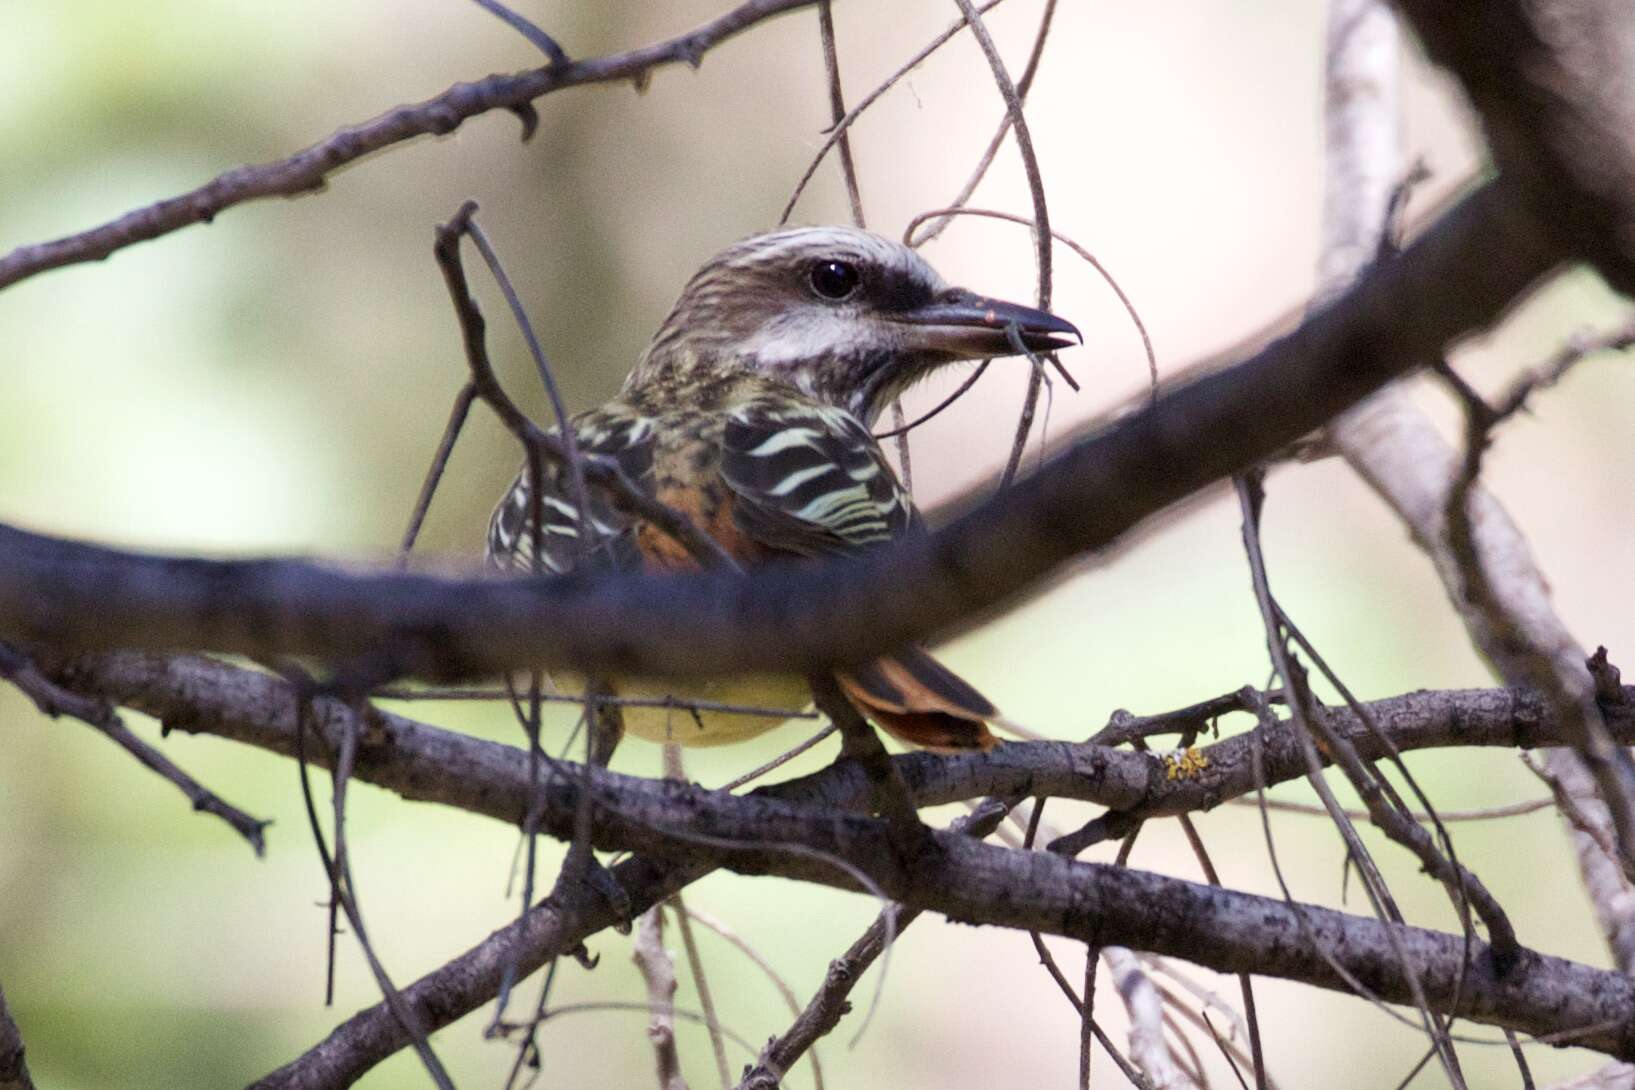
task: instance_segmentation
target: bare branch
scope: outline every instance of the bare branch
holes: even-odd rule
[[[20,247],[0,258],[0,289],[48,269],[105,258],[123,248],[198,223],[208,223],[226,209],[251,201],[273,197],[294,197],[321,189],[337,169],[393,145],[424,135],[447,135],[471,117],[499,108],[527,115],[535,99],[567,87],[628,79],[644,84],[654,67],[680,62],[696,68],[710,49],[767,18],[805,6],[816,0],[748,0],[717,18],[679,37],[622,53],[457,84],[431,99],[391,110],[370,121],[347,127],[283,160],[234,168],[195,190],[137,209],[93,229],[54,240]]]
[[[1465,200],[1393,262],[1375,269],[1335,304],[1243,365],[1187,382],[1060,454],[1024,481],[937,532],[859,557],[767,571],[750,580],[729,572],[631,575],[610,579],[473,580],[394,572],[348,574],[299,560],[213,561],[146,556],[72,543],[0,526],[0,631],[55,646],[216,649],[269,658],[286,652],[357,661],[440,679],[498,674],[513,668],[567,666],[615,674],[692,675],[713,671],[818,670],[867,657],[948,629],[1014,597],[1073,557],[1107,544],[1151,514],[1291,442],[1420,360],[1438,357],[1446,343],[1486,323],[1556,262],[1557,254],[1495,182]]]
[[[1627,295],[1635,288],[1635,117],[1635,25],[1623,0],[1491,0],[1487,3],[1449,5],[1430,0],[1402,0],[1398,5],[1432,59],[1452,69],[1481,115],[1492,155],[1501,173],[1517,184],[1531,207],[1547,209],[1558,238]]]
[[[1258,745],[1268,786],[1304,776],[1305,764],[1291,725],[1274,719],[1270,727],[1200,748],[1197,773],[1169,774],[1162,758],[1089,743],[1007,743],[985,754],[942,755],[918,752],[892,758],[919,806],[938,805],[991,795],[1010,797],[1027,793],[1095,802],[1139,819],[1203,810],[1255,791],[1254,751]],[[295,754],[297,727],[290,686],[284,679],[204,658],[118,653],[74,658],[50,666],[57,684],[153,715],[170,730],[209,733],[288,756]],[[528,808],[529,786],[525,751],[429,726],[390,712],[368,709],[355,776],[414,801],[437,802],[520,826]],[[1501,689],[1421,692],[1366,704],[1401,751],[1458,745],[1530,749],[1561,744],[1561,728],[1532,694]],[[868,778],[853,762],[766,789],[786,799],[820,807],[857,808],[867,802]],[[1331,711],[1332,726],[1368,760],[1383,756],[1377,740],[1344,708]],[[321,697],[312,702],[315,729],[336,733],[356,713],[343,701]],[[1628,703],[1608,708],[1608,724],[1622,742],[1635,741],[1635,685],[1623,689]],[[596,782],[617,794],[655,790],[649,781],[599,771]],[[321,747],[312,760],[321,765],[329,758]]]
[[[1111,972],[1114,984],[1129,1016],[1130,1058],[1147,1076],[1155,1090],[1196,1090],[1196,1084],[1175,1064],[1164,1038],[1164,1002],[1134,954],[1124,947],[1112,946],[1102,949],[1102,956]]]
[[[822,985],[785,1033],[770,1040],[736,1086],[738,1090],[774,1090],[792,1067],[823,1037],[833,1031],[851,1008],[849,997],[861,977],[898,936],[922,914],[918,908],[895,904],[887,906],[846,952],[830,963]],[[950,825],[950,831],[981,839],[991,833],[1005,817],[1008,808],[992,799]]]
[[[847,765],[744,797],[593,771],[596,796],[613,802],[598,815],[602,845],[663,850],[674,862],[632,859],[613,872],[638,912],[726,860],[737,866],[849,884],[809,856],[735,854],[717,845],[833,835],[808,826],[833,827],[836,807],[860,808],[868,798],[866,778]],[[1325,962],[1309,960],[1301,924],[1279,904],[1156,877],[1112,878],[1081,864],[1032,863],[1019,875],[999,856],[985,856],[914,889],[914,902],[967,919],[974,906],[946,901],[980,873],[984,882],[1020,882],[991,903],[1029,905],[1065,880],[1079,912],[1123,904],[1139,918],[1102,933],[1110,942],[1177,955],[1227,971],[1250,971],[1342,986]],[[101,691],[116,689],[175,729],[211,729],[285,754],[292,751],[295,733],[289,686],[280,679],[201,659],[166,659],[126,654],[77,659],[57,670],[58,682]],[[520,825],[530,800],[525,755],[521,750],[430,728],[388,713],[370,713],[354,774],[415,799],[444,802]],[[1014,794],[1053,783],[1081,797],[1097,791],[1130,805],[1161,775],[1147,756],[1056,743],[1015,743],[976,758],[916,754],[895,760],[920,802],[952,801],[988,789]],[[401,994],[430,1031],[493,998],[505,963],[530,973],[548,957],[571,952],[588,935],[615,922],[613,910],[597,896],[566,890]],[[1527,972],[1491,982],[1481,961],[1464,994],[1470,1010],[1526,1012],[1564,1001],[1551,990],[1559,983],[1573,996],[1543,1021],[1517,1020],[1515,1028],[1540,1032],[1603,1021],[1602,1003],[1622,1003],[1620,987],[1562,962],[1535,963],[1527,952]],[[342,1025],[325,1045],[266,1085],[328,1085],[408,1044],[385,1008],[375,1008]],[[1534,700],[1503,692],[1437,698],[1444,737],[1461,743],[1483,737],[1510,745],[1552,740]],[[1306,921],[1326,945],[1340,942],[1355,955],[1350,968],[1387,998],[1403,994],[1392,970],[1376,960],[1385,940],[1374,924],[1306,908]],[[1409,930],[1407,939],[1434,1002],[1449,997],[1462,950],[1458,939]],[[548,781],[541,829],[556,835],[571,835],[578,775]],[[1413,732],[1427,727],[1412,696],[1374,706],[1382,721],[1403,729],[1402,748],[1413,748]],[[1040,923],[1032,913],[1069,910],[1049,896],[1008,921],[1078,938],[1071,912]],[[357,714],[339,700],[313,700],[313,726],[338,741],[342,718]],[[1218,802],[1220,784],[1204,778],[1159,800],[1165,806]],[[873,842],[855,842],[857,862],[866,869],[888,865],[895,853]],[[1290,777],[1301,771],[1292,738],[1273,734],[1267,753],[1282,751]],[[1249,748],[1241,737],[1210,747],[1222,757],[1210,770],[1234,765],[1226,747]],[[1173,903],[1176,912],[1155,917],[1136,906]],[[1604,1027],[1589,1034],[1593,1047],[1614,1047]],[[866,838],[874,824],[834,826]],[[697,824],[718,819],[738,823],[723,830]],[[1132,762],[1122,775],[1107,773],[1122,757]],[[968,896],[979,899],[998,890],[979,885]],[[939,840],[937,858],[951,860],[949,845]],[[1280,947],[1276,958],[1264,948],[1265,940]],[[804,804],[791,811],[777,797]],[[1632,737],[1635,724],[1615,719]],[[1635,991],[1627,1014],[1635,1020]]]
[[[198,812],[210,813],[220,818],[248,842],[258,857],[265,852],[264,831],[271,821],[253,817],[225,801],[201,784],[162,753],[128,728],[108,704],[63,689],[43,674],[29,658],[6,644],[0,642],[0,678],[10,682],[32,700],[41,713],[52,718],[66,714],[94,728],[123,748],[145,766],[176,786]]]
[[[1623,1063],[1613,1063],[1585,1075],[1552,1085],[1548,1090],[1635,1090],[1635,1065]]]
[[[1544,578],[1535,565],[1522,535],[1498,502],[1470,478],[1462,487],[1457,460],[1433,427],[1400,390],[1385,391],[1339,420],[1328,434],[1350,463],[1407,522],[1417,542],[1430,554],[1474,640],[1507,682],[1549,685],[1559,706],[1573,709],[1575,743],[1586,749],[1596,780],[1616,803],[1625,831],[1635,826],[1635,816],[1591,702],[1583,698],[1582,652],[1553,611]],[[1549,145],[1585,121],[1584,112],[1605,111],[1617,79],[1607,87],[1583,88],[1583,72],[1574,73],[1578,105],[1561,101],[1571,84],[1557,77],[1558,56],[1535,54],[1542,39],[1516,33],[1518,5],[1498,4],[1503,13],[1479,30],[1456,14],[1409,2],[1403,6],[1433,49],[1453,60],[1486,116],[1504,167],[1536,192],[1542,172],[1565,170]],[[1395,105],[1376,101],[1366,113],[1343,103],[1331,111],[1331,224],[1340,216],[1368,227],[1365,233],[1340,226],[1330,232],[1336,244],[1353,235],[1358,244],[1338,247],[1353,265],[1367,260],[1367,243],[1383,229],[1385,176],[1363,174],[1394,146],[1374,134],[1395,129]],[[1578,834],[1577,851],[1591,890],[1608,891],[1623,885],[1618,878],[1593,872],[1609,865],[1588,835]],[[1576,756],[1562,752],[1549,760],[1585,794],[1592,777]],[[1360,64],[1394,64],[1394,57],[1367,45],[1370,34],[1358,27],[1361,48],[1351,53]],[[1490,67],[1500,55],[1528,65],[1497,81]],[[1627,130],[1611,134],[1595,155],[1597,163],[1609,149],[1630,147]],[[1502,596],[1472,602],[1465,589],[1472,586],[1502,588]],[[1447,501],[1456,495],[1462,531],[1450,538]],[[1332,288],[1350,274],[1343,259],[1324,271]],[[1603,923],[1611,937],[1629,931],[1602,906]],[[1570,19],[1612,9],[1584,2]],[[1566,210],[1557,225],[1570,236],[1578,228]],[[1382,7],[1365,17],[1383,25],[1392,17]],[[1361,119],[1337,138],[1335,123],[1348,118]],[[1603,224],[1620,213],[1602,205]],[[1599,804],[1587,799],[1585,809],[1605,814]],[[1593,78],[1607,84],[1605,69]]]
[[[644,979],[651,1013],[647,1033],[655,1054],[659,1090],[689,1090],[682,1074],[675,1039],[674,1016],[674,998],[677,986],[673,961],[663,944],[663,915],[661,906],[656,906],[643,913],[636,927],[632,956]]]

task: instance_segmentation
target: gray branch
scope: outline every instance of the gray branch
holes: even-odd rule
[[[1150,875],[938,838],[936,851],[914,866],[889,849],[881,824],[855,814],[869,799],[867,779],[854,765],[843,765],[743,796],[592,770],[599,847],[646,852],[614,869],[638,912],[719,866],[852,888],[852,878],[820,857],[845,858],[896,900],[946,915],[1178,956],[1225,972],[1250,971],[1338,989],[1345,987],[1318,946],[1379,996],[1400,1002],[1407,991],[1378,922]],[[1086,744],[1013,742],[981,756],[914,754],[894,759],[919,803],[930,804],[989,794],[1055,794],[1166,813],[1211,805],[1253,788],[1246,737],[1236,737],[1199,750],[1208,762],[1195,780],[1171,779],[1161,758]],[[51,666],[57,683],[147,711],[172,728],[216,733],[285,754],[294,750],[295,691],[282,679],[205,659],[123,653],[82,657]],[[362,725],[354,776],[419,800],[436,801],[519,824],[530,798],[525,752],[374,711]],[[1635,1054],[1635,980],[1524,951],[1519,966],[1501,978],[1482,952],[1464,987],[1461,1015],[1535,1034],[1584,1029],[1583,1044],[1619,1056]],[[615,922],[607,905],[593,895],[580,900],[553,899],[401,992],[430,1032],[494,996],[506,964],[526,973]],[[1452,744],[1542,745],[1560,741],[1535,698],[1500,690],[1408,695],[1368,706],[1402,750]],[[340,1025],[327,1041],[263,1083],[268,1086],[342,1086],[408,1041],[390,1012],[377,1006]],[[1417,929],[1400,929],[1432,1003],[1447,1007],[1456,991],[1463,939]],[[541,829],[571,838],[580,777],[577,765],[545,786]],[[1265,735],[1267,781],[1297,778],[1305,769],[1287,724]],[[341,701],[319,699],[315,728],[337,742],[354,713]],[[1635,686],[1607,717],[1623,739],[1635,737]],[[1368,732],[1336,711],[1337,727],[1368,746]],[[312,746],[321,762],[328,746]]]
[[[97,227],[70,236],[17,248],[0,259],[0,289],[43,271],[82,262],[102,260],[121,249],[199,223],[208,223],[224,210],[243,203],[273,197],[293,197],[320,190],[338,169],[390,146],[423,136],[448,134],[472,117],[500,108],[521,114],[526,139],[536,122],[531,103],[537,98],[568,87],[629,79],[643,86],[655,66],[678,63],[699,67],[706,52],[727,39],[772,16],[811,4],[816,0],[748,0],[709,23],[669,40],[621,53],[456,84],[433,98],[397,107],[369,121],[347,127],[283,160],[234,168],[194,190],[136,209]]]
[[[751,577],[727,572],[576,579],[488,579],[352,570],[300,560],[212,560],[142,555],[0,527],[0,634],[53,647],[214,650],[268,658],[297,653],[367,667],[373,675],[412,674],[441,679],[495,675],[514,668],[572,667],[587,673],[677,675],[764,670],[818,672],[967,624],[1024,593],[1076,557],[1109,544],[1147,518],[1311,431],[1385,382],[1439,356],[1451,341],[1485,327],[1564,255],[1495,181],[1463,200],[1397,260],[1375,268],[1335,303],[1246,362],[1174,387],[1149,408],[1113,423],[1054,458],[1044,468],[928,537],[906,540],[863,557],[799,566],[768,566]]]

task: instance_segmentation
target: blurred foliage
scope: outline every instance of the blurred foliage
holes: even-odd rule
[[[503,113],[354,165],[318,196],[256,204],[97,264],[52,272],[0,293],[0,519],[154,549],[386,555],[399,535],[464,366],[430,247],[432,226],[474,196],[577,407],[610,395],[689,272],[724,242],[770,225],[828,122],[815,27],[809,12],[778,20],[709,54],[700,70],[660,70],[643,96],[624,85],[575,90],[547,99],[530,145]],[[0,692],[0,972],[42,1087],[211,1087],[244,1083],[291,1058],[375,995],[365,968],[344,940],[336,1008],[322,1008],[324,883],[305,830],[291,764],[218,741],[172,736],[163,748],[231,801],[276,820],[265,862],[83,726],[49,722]],[[1319,6],[1278,0],[1216,6],[1170,3],[1063,7],[1029,110],[1059,226],[1095,248],[1144,311],[1166,371],[1257,328],[1310,291],[1319,201]],[[524,41],[460,0],[7,3],[0,5],[0,248],[75,231],[244,163],[281,157],[337,128],[464,79],[538,63]],[[946,649],[946,657],[1017,719],[1058,737],[1084,737],[1116,707],[1152,712],[1265,679],[1267,665],[1228,498],[1216,493]],[[1362,695],[1486,683],[1432,574],[1392,520],[1341,466],[1325,463],[1273,475],[1266,533],[1273,579],[1284,603]],[[1064,1085],[1075,1065],[1073,1021],[1020,936],[925,922],[897,949],[879,1013],[855,1052],[827,1044],[834,1085]],[[1635,379],[1626,362],[1594,361],[1500,435],[1489,476],[1532,536],[1568,620],[1588,643],[1635,648],[1635,613],[1605,578],[1635,527]],[[362,901],[386,963],[406,983],[506,922],[513,836],[493,823],[357,789],[350,822]],[[954,194],[1001,113],[977,50],[962,37],[898,88],[854,131],[871,224],[888,233]],[[1379,1086],[1418,1058],[1414,1035],[1353,1000],[1269,983],[1261,993],[1273,1072],[1314,1086]],[[1605,963],[1560,830],[1543,815],[1459,829],[1460,850],[1514,912],[1523,939],[1553,952]],[[877,906],[831,891],[717,875],[690,896],[757,944],[804,997]],[[915,436],[916,490],[928,506],[990,479],[1009,438],[1023,374],[997,367],[969,398]],[[1139,345],[1104,287],[1062,255],[1057,306],[1091,333],[1070,359],[1087,393],[1054,392],[1052,437],[1141,388]],[[522,6],[578,57],[655,40],[713,16],[726,0],[555,2]],[[652,1076],[641,1014],[609,1012],[546,1025],[547,1084],[642,1085]],[[1573,275],[1459,362],[1486,389],[1615,307],[1591,275]],[[432,553],[470,554],[517,454],[481,413],[461,444],[422,543]],[[954,16],[950,3],[836,6],[848,91],[855,98]],[[928,251],[949,279],[1022,298],[1033,284],[1026,232],[967,221]],[[1493,805],[1541,791],[1507,753],[1416,755],[1413,765],[1443,806]],[[1420,72],[1409,98],[1410,132],[1436,174],[1426,203],[1477,166],[1472,138],[1440,79]],[[704,938],[725,1018],[752,1042],[783,1028],[776,993],[735,952]],[[1321,822],[1283,818],[1277,843],[1300,897],[1340,903],[1340,847]],[[1228,884],[1273,890],[1254,811],[1227,808],[1201,821]],[[561,974],[559,1000],[640,999],[625,940],[601,935],[601,968]],[[463,1085],[497,1085],[511,1056],[479,1035],[485,1011],[436,1038]],[[1380,856],[1413,918],[1450,927],[1442,895],[1387,846]],[[690,774],[716,784],[797,738],[793,727],[748,746],[691,757]],[[504,375],[527,406],[544,411],[519,341],[485,287]],[[420,705],[414,712],[440,724],[517,741],[505,712]],[[1003,50],[1019,66],[1040,5],[1011,0],[990,19]],[[1134,864],[1197,876],[1175,830],[1145,833]],[[1013,151],[1005,151],[977,203],[1026,209]],[[796,219],[831,222],[846,214],[833,168],[822,171]],[[365,1086],[420,1085],[412,1057],[399,1056],[366,1078]],[[1472,1086],[1501,1077],[1510,1061],[1497,1049],[1471,1052]],[[694,1078],[708,1082],[708,1047],[685,1025],[681,1044]],[[658,751],[632,742],[618,757],[626,770],[656,773]],[[1541,1081],[1585,1063],[1568,1053],[1534,1056]],[[935,403],[955,375],[911,394],[911,411]],[[1053,804],[1053,820],[1069,826],[1082,808]]]

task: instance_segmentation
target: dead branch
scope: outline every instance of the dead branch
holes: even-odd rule
[[[833,1031],[852,1008],[848,998],[864,973],[921,913],[918,908],[894,904],[888,905],[840,957],[830,962],[822,985],[784,1033],[768,1041],[753,1067],[747,1068],[736,1090],[775,1090],[792,1067],[811,1050],[817,1041]],[[949,828],[953,832],[981,839],[993,832],[1009,809],[995,800],[989,800],[971,813],[955,821]]]
[[[31,700],[43,715],[53,718],[66,714],[94,728],[127,751],[140,763],[177,787],[197,811],[216,815],[248,842],[258,857],[263,856],[265,847],[264,832],[270,821],[252,817],[206,788],[157,749],[130,730],[107,703],[62,689],[42,673],[29,658],[10,646],[0,642],[0,678],[8,681]]]
[[[1197,1090],[1197,1084],[1177,1066],[1164,1039],[1164,1002],[1134,954],[1126,948],[1113,946],[1101,950],[1116,988],[1129,1016],[1130,1058],[1148,1078],[1155,1090]]]
[[[682,1074],[675,1041],[674,1000],[677,984],[673,961],[663,944],[663,916],[661,907],[656,906],[643,913],[636,928],[632,956],[646,984],[650,1014],[647,1035],[654,1049],[659,1090],[689,1090]]]
[[[1073,557],[1108,544],[1146,517],[1311,431],[1380,384],[1441,353],[1448,342],[1486,323],[1559,260],[1560,253],[1497,183],[1490,183],[1459,205],[1396,260],[1371,271],[1345,296],[1248,362],[1181,385],[1054,458],[1040,471],[928,537],[910,539],[864,557],[765,571],[752,580],[727,572],[590,579],[476,579],[380,571],[344,573],[332,567],[298,560],[213,561],[142,555],[0,527],[0,631],[52,646],[214,649],[256,655],[305,654],[441,679],[498,674],[514,668],[567,666],[615,674],[696,675],[714,670],[825,669],[944,631],[1018,595]]]
[[[1196,771],[1178,775],[1175,760],[1090,743],[1010,742],[984,754],[945,755],[917,752],[891,758],[920,807],[990,796],[1011,797],[1025,793],[1095,802],[1138,820],[1204,810],[1255,791],[1254,751],[1259,748],[1267,785],[1303,777],[1305,762],[1289,722],[1274,719],[1269,727],[1197,749]],[[51,666],[57,684],[153,715],[169,730],[212,734],[287,756],[295,755],[298,724],[290,685],[281,678],[205,658],[118,653],[74,658]],[[415,801],[436,802],[519,826],[528,808],[529,786],[527,751],[430,726],[398,714],[370,708],[365,714],[354,776]],[[1562,734],[1536,695],[1498,689],[1418,692],[1365,705],[1399,750],[1479,746],[1532,749],[1560,744]],[[769,788],[780,798],[816,807],[859,808],[868,797],[868,777],[854,764],[843,764]],[[320,697],[312,702],[313,729],[338,743],[343,726],[358,713],[341,700]],[[1383,755],[1376,738],[1346,709],[1331,710],[1332,727],[1369,760]],[[1635,743],[1635,686],[1627,686],[1626,703],[1608,707],[1608,724],[1622,741]],[[615,795],[663,791],[648,780],[598,770],[594,783]],[[331,758],[320,745],[310,758],[321,767]]]
[[[1379,923],[1304,906],[1299,914],[1278,902],[1155,876],[1027,856],[983,845],[981,854],[941,834],[913,873],[900,870],[900,858],[877,838],[890,835],[872,819],[836,817],[837,798],[859,808],[868,797],[867,782],[857,769],[840,767],[746,797],[595,771],[598,846],[661,853],[668,863],[639,857],[615,868],[616,879],[639,910],[718,865],[853,887],[853,879],[808,854],[790,855],[777,845],[795,843],[849,860],[896,899],[953,916],[1083,938],[1093,933],[1109,942],[1178,956],[1222,970],[1282,976],[1328,987],[1344,986],[1302,929],[1380,996],[1397,1002],[1407,997]],[[525,755],[519,750],[428,729],[380,712],[357,755],[356,775],[418,798],[461,799],[470,809],[519,823],[528,799]],[[1588,1046],[1623,1054],[1617,1025],[1635,1025],[1635,981],[1522,951],[1522,969],[1500,979],[1482,953],[1464,986],[1462,1014],[1480,1021],[1504,1017],[1519,1031],[1543,1032],[1582,1025]],[[442,970],[401,990],[429,1031],[488,999],[498,987],[500,963],[513,956],[524,973],[614,921],[601,899],[565,891]],[[123,668],[141,678],[137,695],[152,705],[167,699],[197,719],[172,725],[197,726],[236,709],[209,685],[219,666],[196,661],[178,677],[170,660],[110,655],[102,681]],[[321,1047],[308,1064],[367,1065],[407,1042],[389,1014],[377,1009],[337,1029],[346,1046]],[[1459,938],[1408,928],[1398,930],[1433,1005],[1449,1001],[1465,950]],[[254,723],[228,724],[221,729],[251,728],[269,748],[288,748],[273,709],[290,704],[270,697],[286,682],[221,666]],[[548,780],[542,795],[542,831],[571,837],[580,776],[573,774]],[[966,758],[920,754],[895,759],[913,789],[923,787],[915,766],[967,763]],[[349,710],[341,701],[314,701],[314,728],[334,732]],[[984,756],[998,765],[1008,750],[1070,753],[1064,744],[1016,743]],[[96,678],[95,664],[86,664],[63,680]],[[1540,724],[1512,724],[1512,738],[1537,731]],[[267,1085],[295,1085],[289,1072]],[[1456,715],[1456,736],[1469,724]]]
[[[627,52],[456,84],[433,98],[395,108],[369,121],[343,128],[331,136],[282,160],[234,168],[192,191],[139,208],[92,229],[58,239],[19,247],[0,259],[0,289],[49,269],[105,258],[134,243],[150,240],[194,224],[208,223],[228,208],[257,199],[300,196],[321,189],[338,169],[381,150],[421,136],[449,134],[470,118],[499,108],[515,112],[523,119],[525,137],[535,124],[532,101],[570,86],[628,80],[644,86],[655,67],[683,63],[697,69],[706,53],[724,41],[773,16],[812,4],[816,0],[749,0],[686,34]]]

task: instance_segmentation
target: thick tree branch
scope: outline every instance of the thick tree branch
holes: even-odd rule
[[[344,166],[383,149],[420,136],[449,134],[470,118],[495,109],[507,109],[522,115],[526,137],[535,123],[531,102],[566,87],[630,79],[643,86],[654,67],[683,62],[697,69],[705,53],[727,39],[772,16],[808,5],[816,0],[748,0],[714,20],[678,37],[626,52],[457,84],[423,102],[399,106],[369,121],[341,129],[328,138],[280,161],[235,167],[195,190],[142,207],[85,232],[15,249],[0,259],[0,289],[45,270],[107,257],[121,249],[197,223],[207,223],[229,207],[269,197],[293,197],[321,189],[331,175]]]
[[[1196,750],[1195,772],[1180,774],[1173,759],[1090,743],[1010,742],[984,754],[909,753],[891,759],[919,806],[1026,794],[1076,799],[1105,805],[1124,821],[1204,810],[1255,791],[1254,736],[1241,734]],[[54,679],[65,687],[152,715],[168,730],[212,734],[292,757],[296,746],[297,692],[282,678],[200,657],[116,653],[83,656],[50,665]],[[436,802],[519,826],[526,811],[531,790],[526,751],[424,724],[390,712],[371,708],[362,722],[353,776],[415,801]],[[1542,701],[1526,692],[1497,689],[1414,693],[1363,705],[1401,751],[1452,746],[1542,747],[1560,744],[1560,726],[1547,718]],[[870,797],[867,776],[855,763],[845,763],[758,791],[756,795],[827,809],[858,810]],[[1266,784],[1273,785],[1305,776],[1305,762],[1291,724],[1279,720],[1275,729],[1258,731]],[[328,745],[309,746],[310,762],[323,768],[358,713],[342,700],[316,698],[310,725]],[[1368,759],[1382,756],[1379,740],[1348,710],[1336,707],[1329,712],[1334,729]],[[596,790],[621,797],[661,795],[669,788],[651,780],[595,770]],[[1627,686],[1622,704],[1608,706],[1608,723],[1622,741],[1635,741],[1635,686]]]
[[[1502,174],[1517,184],[1531,207],[1540,211],[1561,240],[1625,293],[1635,290],[1635,58],[1635,23],[1626,0],[1485,0],[1481,3],[1446,4],[1432,0],[1397,0],[1433,60],[1452,69],[1481,115],[1492,154]]]
[[[836,767],[743,798],[594,770],[593,791],[603,805],[604,835],[627,837],[629,847],[664,850],[675,862],[633,859],[615,868],[615,877],[639,911],[724,862],[733,862],[718,842],[805,837],[803,823],[834,822],[837,809],[858,809],[868,797],[868,782],[856,767]],[[1170,779],[1159,758],[1089,745],[1016,742],[978,756],[907,755],[894,760],[923,805],[989,794],[1054,793],[1165,814],[1210,805],[1254,787],[1247,737],[1235,737],[1202,750],[1210,761],[1198,779]],[[57,683],[144,710],[174,729],[206,730],[283,753],[294,751],[295,692],[283,679],[205,659],[122,653],[84,657],[51,666]],[[363,721],[353,777],[397,791],[407,798],[443,802],[518,825],[531,799],[526,752],[376,712]],[[507,963],[526,973],[615,922],[605,902],[591,895],[581,901],[554,899],[401,993],[428,1029],[446,1024],[494,996]],[[1435,744],[1539,745],[1556,741],[1536,699],[1502,690],[1412,695],[1368,705],[1402,750]],[[269,1079],[268,1086],[331,1086],[344,1084],[408,1041],[384,1007],[358,1014],[297,1065]],[[550,782],[545,793],[546,831],[570,836],[579,770]],[[1274,782],[1303,775],[1304,764],[1286,727],[1266,739],[1267,779]],[[314,701],[314,728],[337,742],[354,712],[339,700]],[[712,816],[711,844],[689,841],[686,814],[695,810]],[[1337,709],[1335,721],[1365,752],[1371,735]],[[1235,964],[1184,948],[1171,952],[1232,972]],[[789,875],[838,882],[823,866],[803,857],[813,872]],[[752,864],[777,869],[777,849],[767,847]],[[1635,720],[1613,716],[1622,737],[1635,737]],[[1158,949],[1139,940],[1106,938],[1135,948]],[[1130,895],[1159,899],[1170,894],[1154,888]],[[1275,965],[1254,963],[1253,971],[1283,974]],[[1448,955],[1457,962],[1457,940],[1449,936]],[[330,746],[311,746],[320,762]],[[941,902],[912,902],[936,911]]]
[[[743,873],[772,874],[850,889],[858,888],[853,873],[859,869],[889,897],[948,917],[1148,950],[1230,972],[1255,972],[1342,991],[1350,987],[1335,964],[1385,1002],[1409,1002],[1409,991],[1394,947],[1406,949],[1430,1004],[1476,1021],[1538,1035],[1567,1033],[1572,1042],[1622,1058],[1635,1056],[1635,982],[1624,976],[1524,950],[1517,965],[1501,977],[1484,945],[1476,943],[1470,965],[1464,938],[1211,887],[1113,866],[1073,862],[1049,853],[1024,852],[978,843],[958,834],[930,832],[936,850],[910,863],[893,851],[889,824],[879,819],[825,813],[764,798],[734,798],[673,784],[643,799],[617,798],[617,811],[598,807],[596,842],[603,849],[628,849],[676,860],[706,860]],[[571,836],[576,778],[551,783],[544,826],[559,837]]]
[[[1040,471],[928,537],[908,540],[861,558],[765,569],[753,578],[718,572],[588,579],[463,579],[392,572],[353,572],[297,560],[212,561],[139,555],[0,528],[0,632],[51,646],[209,649],[254,655],[309,654],[340,662],[368,662],[375,671],[443,678],[494,675],[513,668],[570,666],[587,672],[675,675],[766,669],[813,671],[874,655],[955,626],[1014,599],[1074,557],[1112,542],[1140,521],[1307,433],[1388,380],[1438,356],[1451,341],[1485,327],[1560,259],[1499,183],[1490,183],[1457,205],[1397,260],[1375,268],[1336,303],[1241,365],[1187,382],[1059,455]]]

